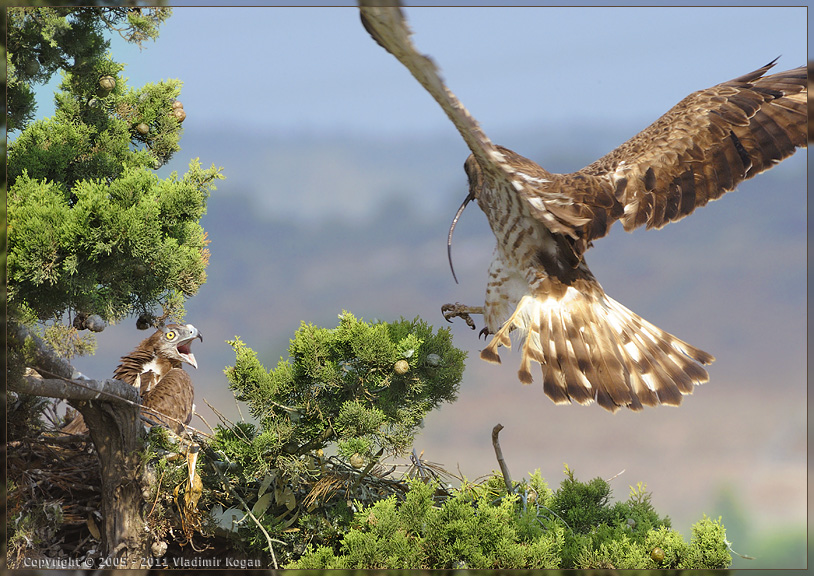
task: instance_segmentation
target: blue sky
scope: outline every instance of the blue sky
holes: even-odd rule
[[[564,125],[577,119],[586,123],[633,123],[638,130],[690,92],[744,74],[779,56],[778,69],[792,68],[806,62],[806,7],[758,8],[406,8],[406,12],[418,49],[436,59],[448,84],[492,136],[499,141],[499,132],[534,124]],[[159,39],[140,52],[115,37],[112,48],[116,59],[125,63],[131,87],[166,78],[181,78],[185,86],[181,98],[191,119],[284,135],[294,133],[347,133],[363,135],[414,135],[453,130],[438,108],[394,58],[375,44],[362,29],[356,8],[178,7],[162,28]],[[48,115],[52,109],[47,88],[39,112]]]

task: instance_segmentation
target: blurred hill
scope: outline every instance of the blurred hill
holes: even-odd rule
[[[731,497],[746,503],[742,525],[766,527],[804,525],[806,494],[806,208],[805,151],[685,219],[662,230],[625,233],[620,226],[588,252],[587,261],[609,295],[658,326],[717,356],[708,382],[680,407],[608,414],[595,406],[554,406],[536,384],[525,388],[516,379],[518,356],[503,350],[503,366],[490,366],[477,358],[482,342],[461,321],[451,325],[456,345],[470,352],[458,401],[431,414],[415,446],[427,458],[472,479],[497,467],[489,438],[497,422],[507,426],[500,439],[512,474],[519,478],[538,467],[552,483],[559,483],[564,462],[583,477],[622,475],[612,482],[617,497],[626,497],[629,486],[643,480],[654,493],[654,505],[673,516],[675,527],[684,531],[704,513],[714,517],[731,509]],[[227,179],[212,196],[203,224],[212,242],[207,285],[188,303],[188,318],[204,333],[205,341],[195,346],[200,368],[194,375],[198,410],[213,426],[216,421],[204,398],[232,419],[240,417],[221,370],[235,360],[225,340],[238,334],[270,369],[287,353],[288,340],[302,321],[332,326],[344,308],[363,318],[388,320],[419,315],[437,327],[445,325],[439,307],[448,301],[481,304],[494,240],[483,213],[472,203],[457,226],[452,253],[460,285],[455,284],[449,271],[445,245],[449,223],[468,189],[462,166],[468,151],[454,134],[403,141],[324,137],[198,131],[188,127],[179,158],[200,157],[203,164],[223,166]],[[550,133],[532,129],[494,139],[558,173],[579,169],[635,133],[606,126]],[[98,377],[110,375],[118,360],[144,337],[131,320],[100,334],[98,355],[75,362],[80,370]],[[804,565],[804,533],[787,566]],[[747,545],[757,537],[743,527]],[[186,161],[167,167],[183,173]],[[778,567],[752,562],[747,567]],[[751,552],[733,542],[739,553]]]

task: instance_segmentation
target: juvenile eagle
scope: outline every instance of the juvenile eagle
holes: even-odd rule
[[[755,71],[686,97],[649,127],[591,165],[571,174],[554,174],[509,149],[494,145],[442,80],[433,62],[416,51],[398,3],[360,1],[361,21],[372,38],[405,65],[445,111],[473,152],[465,162],[470,191],[452,225],[468,202],[474,199],[487,217],[497,242],[490,267],[485,306],[446,305],[441,308],[446,320],[459,315],[475,328],[469,314],[483,314],[486,326],[482,333],[493,336],[480,358],[499,364],[498,346],[511,347],[510,333],[514,333],[521,353],[519,378],[525,385],[532,381],[531,361],[540,364],[544,391],[556,403],[596,403],[612,412],[623,406],[636,410],[659,404],[677,405],[709,376],[702,365],[712,363],[713,356],[667,333],[608,297],[589,269],[583,256],[594,240],[605,236],[618,219],[628,232],[637,227],[660,228],[687,215],[807,145],[807,75],[804,67],[766,76],[773,62]]]
[[[182,325],[171,324],[160,328],[153,334],[144,340],[129,354],[121,358],[121,364],[115,369],[113,377],[139,388],[145,416],[151,420],[165,425],[177,433],[181,433],[185,425],[190,423],[193,410],[194,389],[190,375],[182,368],[183,362],[197,368],[197,362],[191,350],[192,341],[197,338],[203,339],[199,331],[191,324]],[[62,431],[71,434],[81,434],[87,431],[84,420],[79,413]]]

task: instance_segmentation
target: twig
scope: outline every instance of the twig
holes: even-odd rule
[[[209,429],[212,434],[209,434],[197,429],[190,426],[189,427],[195,432],[210,438],[213,438],[215,433],[214,429],[209,424],[201,414],[196,411],[194,413]]]
[[[245,419],[242,414],[239,403],[236,396],[234,398],[236,408],[240,417],[241,421],[244,421],[245,423]]]
[[[378,452],[361,472],[357,478],[350,486],[347,491],[352,494],[362,481],[369,473],[372,468],[377,464],[380,457],[383,453],[384,449],[383,446]]]
[[[509,471],[503,456],[498,437],[500,431],[504,428],[502,424],[498,423],[492,430],[492,441],[498,463],[506,485],[508,494],[512,494],[512,483]]]
[[[147,422],[151,425],[157,425],[169,429],[168,421],[181,425],[182,430],[182,434],[175,433],[179,438],[183,437],[183,434],[187,434],[191,439],[191,435],[187,429],[188,427],[185,422],[165,414],[164,413],[143,405],[139,405],[141,408],[141,419]],[[148,415],[159,418],[157,422],[151,419]]]
[[[213,451],[204,445],[204,450],[210,458],[209,463],[218,476],[225,489],[241,503],[248,514],[263,533],[267,541],[272,558],[274,569],[279,569],[273,547],[271,537],[264,527],[255,516],[246,502],[234,489],[233,491],[231,484],[214,463],[215,459]]]
[[[543,505],[538,502],[536,505],[538,509],[541,508],[549,512],[565,524],[565,525],[572,534],[574,534],[573,530],[563,518],[555,512],[549,508]],[[545,527],[541,521],[537,518],[538,523],[545,529]]]
[[[251,445],[251,440],[232,422],[216,408],[204,398],[204,402],[209,406],[222,423],[226,424],[232,431],[236,433],[236,437],[243,441],[248,445]]]
[[[228,425],[229,427],[234,428],[235,424],[227,418],[204,397],[204,401],[221,421],[223,423]]]
[[[609,482],[623,474],[627,470],[623,469],[622,470],[610,478],[605,481],[609,483]]]
[[[209,428],[210,432],[214,434],[215,432],[213,428],[212,427],[201,414],[196,411],[195,413],[198,417],[201,421],[202,420],[205,425]]]
[[[757,558],[746,555],[741,554],[737,552],[732,548],[731,543],[725,538],[724,537],[724,541],[730,551],[740,557],[747,560],[754,560]]]
[[[158,500],[161,493],[160,489],[161,485],[164,475],[166,469],[162,469],[161,475],[158,481],[158,486],[156,490],[156,497],[151,508],[149,514],[148,512],[147,518],[149,518],[152,514],[155,509]]]

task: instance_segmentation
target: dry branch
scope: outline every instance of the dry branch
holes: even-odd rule
[[[31,332],[25,325],[9,324],[8,337],[8,346],[22,348],[28,339],[34,343],[34,352],[35,358],[32,367],[37,368],[41,368],[46,372],[53,374],[60,377],[71,379],[78,377],[79,373],[75,371],[71,364],[61,357],[46,343],[38,336]]]
[[[113,379],[99,380],[84,380],[78,381],[65,378],[39,378],[35,376],[25,376],[21,381],[8,381],[8,389],[20,393],[69,400],[81,401],[100,400],[137,404],[140,399],[136,388],[121,381]]]
[[[11,325],[9,332],[9,346],[23,348],[30,342],[34,345],[28,349],[33,356],[30,367],[46,378],[30,375],[25,376],[22,380],[10,379],[7,384],[8,389],[19,393],[71,400],[84,401],[102,399],[112,401],[120,400],[125,403],[138,404],[139,398],[137,390],[123,382],[114,379],[98,380],[87,379],[74,369],[70,363],[60,356],[41,338],[22,325]]]
[[[512,494],[512,483],[508,467],[505,462],[499,442],[498,434],[504,428],[502,424],[499,423],[494,426],[492,433],[492,441],[498,463],[507,488],[507,493]]]

